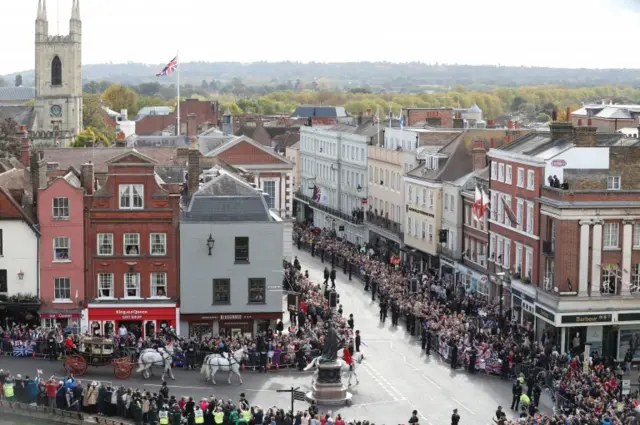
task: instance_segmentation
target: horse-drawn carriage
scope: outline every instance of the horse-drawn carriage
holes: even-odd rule
[[[95,337],[81,339],[78,346],[68,353],[64,362],[64,367],[67,372],[76,376],[82,376],[86,371],[89,365],[99,367],[109,365],[114,365],[114,375],[119,379],[127,379],[131,374],[133,369],[136,364],[134,353],[122,353],[115,347],[112,339]]]

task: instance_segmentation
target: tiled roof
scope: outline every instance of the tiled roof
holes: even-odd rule
[[[28,181],[25,176],[25,171],[22,169],[14,168],[14,169],[0,173],[0,186],[8,190],[29,190],[30,186]]]
[[[273,138],[273,142],[275,145],[274,149],[279,152],[285,151],[285,149],[292,146],[299,142],[300,138],[300,132],[294,132],[288,131],[284,134]]]
[[[95,171],[99,173],[107,173],[107,168],[106,161],[131,149],[120,147],[98,148],[89,148],[46,148],[42,149],[46,161],[50,163],[59,163],[58,168],[67,169],[72,166],[79,168],[83,164],[90,162],[94,163]],[[177,149],[173,147],[140,147],[135,150],[157,161],[158,165],[182,165],[177,156]]]
[[[595,116],[599,118],[610,119],[632,119],[632,118],[628,111],[618,108],[610,107],[606,107]]]
[[[425,165],[423,164],[408,173],[412,177],[435,181],[453,181],[466,174],[471,172],[473,168],[471,157],[470,148],[465,144],[464,137],[464,133],[461,134],[445,146],[438,150],[438,153],[443,155],[444,159],[440,161],[440,166],[435,170],[425,170]]]
[[[502,147],[501,149],[515,153],[533,156],[538,156],[542,158],[553,156],[563,150],[568,148],[573,145],[576,141],[561,139],[551,139],[551,131],[537,131],[526,135]],[[617,133],[596,133],[596,140],[597,146],[605,147],[608,146],[631,146],[640,145],[640,139],[628,138],[625,135]]]
[[[24,87],[0,87],[0,102],[16,102],[33,100],[35,97],[35,88],[29,87]]]
[[[14,119],[19,125],[25,125],[28,130],[32,128],[35,117],[34,106],[4,106],[0,105],[0,121],[4,121],[5,119],[10,118]]]

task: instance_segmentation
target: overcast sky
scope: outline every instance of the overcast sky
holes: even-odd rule
[[[181,61],[316,61],[321,62],[379,60],[398,62],[418,61],[434,63],[525,65],[563,67],[640,68],[640,55],[634,51],[640,20],[640,0],[539,0],[531,2],[507,0],[459,0],[452,2],[429,0],[411,0],[400,2],[353,0],[325,0],[318,2],[246,0],[232,1],[207,0],[80,0],[83,25],[83,64],[133,62],[164,63],[170,60],[179,48]],[[0,37],[4,47],[0,62],[0,75],[33,68],[34,21],[37,9],[37,0],[0,0]],[[67,33],[72,0],[47,0],[50,34]]]

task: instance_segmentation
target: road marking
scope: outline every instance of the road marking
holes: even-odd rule
[[[469,413],[473,415],[475,415],[476,414],[472,411],[465,405],[455,398],[453,397],[451,397],[453,401],[457,403],[459,405]]]
[[[421,370],[407,361],[406,357],[402,352],[398,351],[394,348],[393,349],[393,345],[392,341],[389,341],[389,346],[391,350],[395,352],[401,356],[405,364],[412,368],[415,371]]]
[[[420,414],[420,416],[419,414],[420,418],[424,420],[427,424],[432,425],[433,425],[426,417]]]
[[[433,385],[440,390],[442,389],[439,385],[432,380],[424,374],[422,374],[422,377]]]
[[[405,400],[385,400],[381,401],[356,404],[355,404],[350,407],[363,407],[375,405],[389,404],[394,403],[399,403],[407,401]]]

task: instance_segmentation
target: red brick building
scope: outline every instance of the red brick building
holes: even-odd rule
[[[128,150],[121,153],[106,161],[107,169],[106,182],[94,192],[94,175],[93,164],[86,164],[83,168],[81,177],[85,191],[85,238],[86,261],[85,292],[87,301],[84,325],[94,332],[116,331],[122,325],[139,336],[148,334],[166,326],[178,327],[179,307],[177,303],[179,292],[179,194],[168,192],[154,171],[157,161],[134,150]]]
[[[186,127],[189,114],[195,114],[195,124],[199,127],[207,124],[208,127],[218,125],[219,113],[219,106],[217,101],[200,101],[196,99],[188,99],[180,103],[180,110],[182,133],[186,133]],[[148,135],[165,130],[169,126],[177,124],[176,111],[168,115],[147,115],[136,121],[136,134],[141,135]]]
[[[405,126],[413,126],[422,123],[433,127],[446,128],[454,128],[454,121],[455,116],[453,108],[403,108],[402,112],[404,119]]]
[[[529,134],[502,148],[488,152],[492,162],[491,189],[499,198],[492,198],[492,206],[503,197],[514,209],[518,224],[514,227],[504,215],[504,207],[492,208],[490,231],[496,242],[494,254],[511,275],[513,317],[534,326],[537,339],[544,334],[563,352],[583,350],[585,343],[602,355],[622,358],[630,347],[634,332],[640,330],[640,300],[637,296],[640,292],[640,202],[637,195],[640,185],[640,144],[638,140],[613,133],[599,133],[591,120],[578,119],[575,126],[570,122],[553,122],[549,132]],[[526,252],[524,260],[513,248],[522,245]],[[509,242],[510,262],[506,264],[505,242]],[[520,263],[523,273],[518,273]]]

